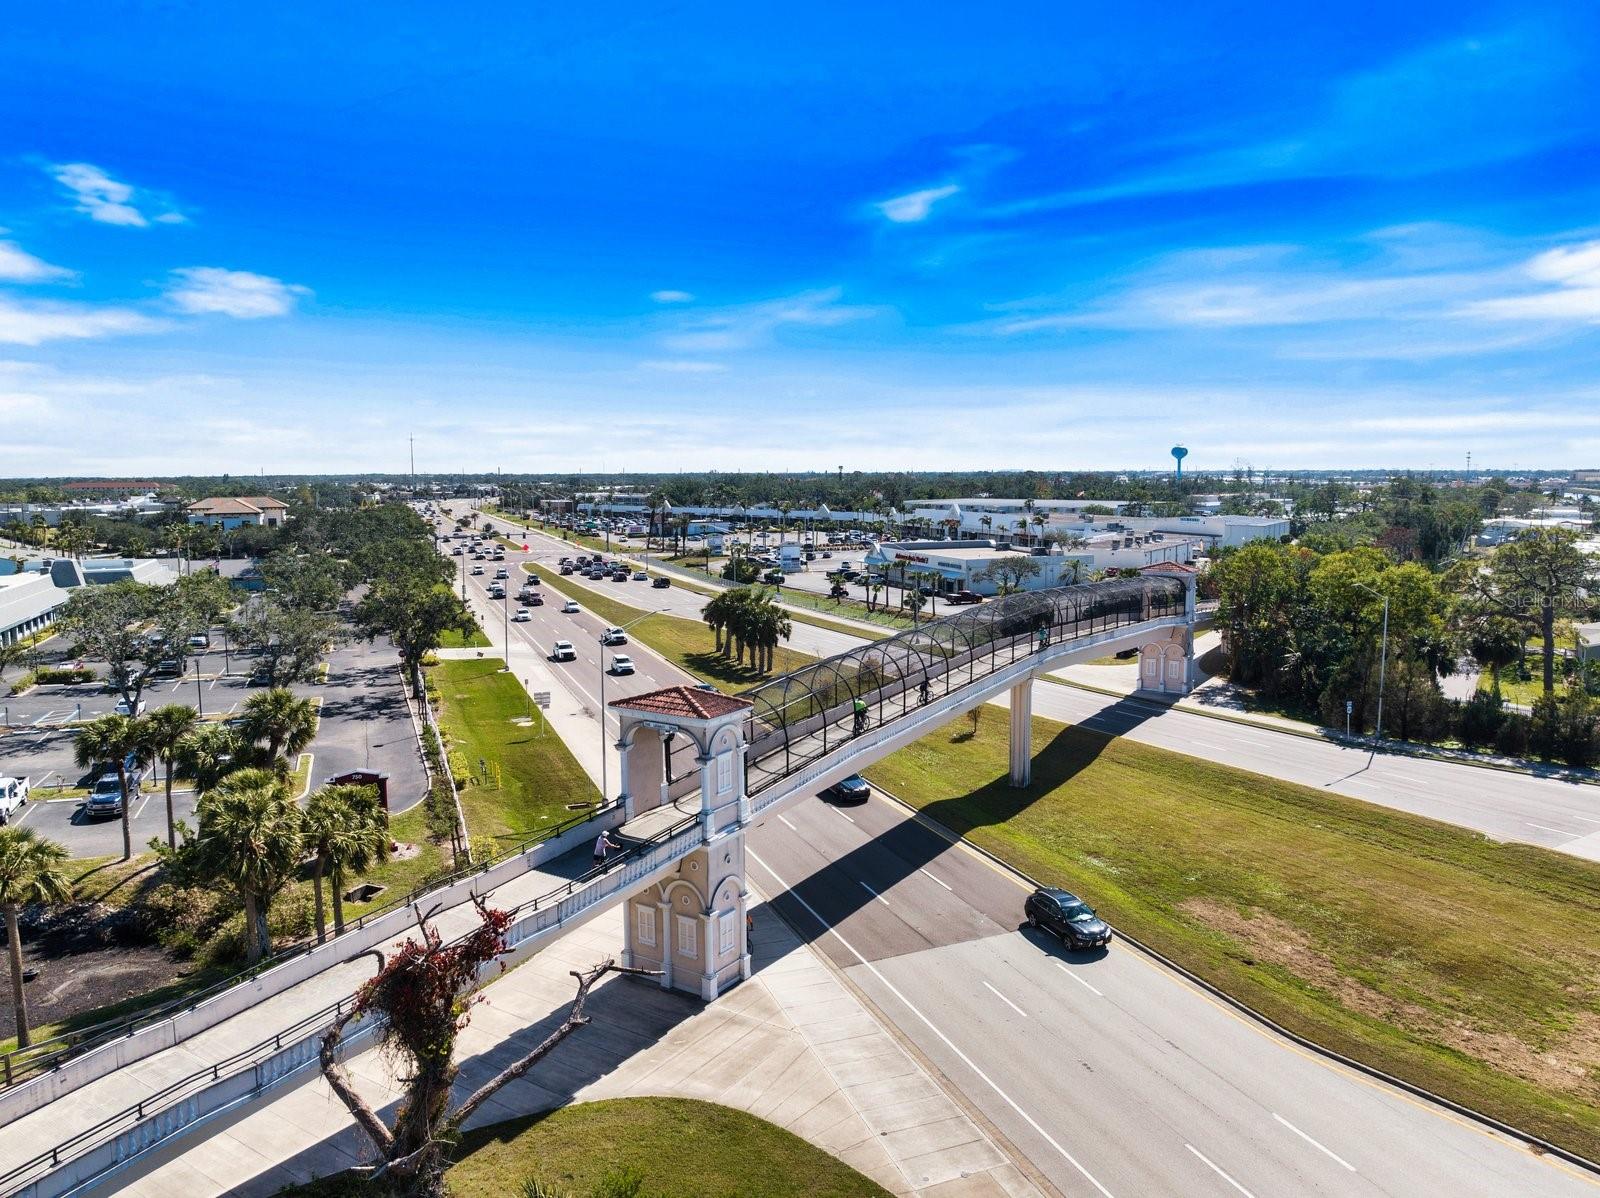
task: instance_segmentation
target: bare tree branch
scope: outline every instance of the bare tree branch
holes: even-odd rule
[[[371,1140],[380,1153],[387,1156],[393,1144],[393,1136],[380,1117],[355,1089],[347,1074],[337,1060],[337,1053],[346,1026],[358,1011],[353,1004],[349,1010],[341,1014],[323,1037],[319,1050],[320,1069],[330,1086]],[[381,962],[382,954],[375,954]]]
[[[590,1021],[582,1012],[590,989],[607,974],[612,972],[635,976],[659,976],[661,971],[618,965],[609,957],[605,962],[586,971],[570,971],[578,983],[576,996],[564,1021],[531,1051],[493,1077],[466,1099],[446,1121],[441,1133],[447,1138],[453,1135],[478,1108],[504,1086],[521,1077],[575,1031]]]

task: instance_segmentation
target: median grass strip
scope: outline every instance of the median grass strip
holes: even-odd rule
[[[491,642],[482,629],[475,624],[470,633],[464,636],[458,629],[448,629],[440,636],[440,648],[452,649],[467,648],[483,648],[491,646]]]
[[[499,658],[443,660],[427,670],[428,691],[439,703],[437,718],[448,743],[452,768],[456,773],[470,837],[475,843],[486,838],[499,842],[521,839],[573,816],[576,805],[596,806],[601,796],[580,765],[531,701],[524,687]]]
[[[647,609],[639,609],[607,596],[604,592],[568,583],[558,572],[529,561],[522,568],[537,575],[552,589],[563,596],[573,598],[586,609],[615,626],[639,620],[628,632],[629,636],[646,645],[685,671],[705,681],[736,686],[750,685],[767,677],[746,666],[740,666],[716,653],[714,633],[702,622],[664,614],[647,615]],[[780,645],[774,655],[774,674],[796,669],[816,659]]]
[[[1078,728],[1035,719],[1033,784],[1019,791],[1007,785],[1007,713],[985,707],[975,732],[966,720],[936,732],[868,770],[869,778],[1035,877],[1082,893],[1115,924],[1301,1035],[1588,1156],[1600,1160],[1600,866],[1537,847],[1497,843],[1462,829]]]
[[[712,1103],[680,1098],[640,1097],[577,1103],[540,1115],[509,1120],[465,1133],[445,1178],[451,1198],[490,1198],[535,1193],[565,1198],[634,1194],[647,1198],[889,1198],[889,1192],[852,1167],[783,1128],[742,1111]],[[389,1191],[343,1173],[284,1192],[294,1198],[364,1198]],[[640,1180],[637,1189],[615,1183],[631,1176]],[[536,1067],[529,1080],[540,1078]]]

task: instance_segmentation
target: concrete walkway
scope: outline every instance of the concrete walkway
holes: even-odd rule
[[[754,907],[754,977],[710,1005],[636,979],[610,977],[592,992],[588,1008],[594,1019],[526,1077],[507,1087],[473,1121],[477,1126],[548,1110],[570,1102],[640,1095],[683,1096],[741,1108],[788,1129],[846,1161],[897,1194],[927,1198],[995,1198],[1040,1195],[1040,1191],[863,1004],[837,974],[763,904]],[[305,1079],[139,1163],[98,1191],[147,1198],[202,1198],[212,1194],[273,1195],[279,1188],[367,1160],[367,1142],[314,1068]],[[489,987],[458,1044],[462,1092],[474,1087],[544,1036],[565,1014],[575,986],[567,971],[592,965],[621,952],[621,911],[613,911],[560,940]],[[353,1058],[350,1071],[368,1100],[391,1106],[398,1096],[388,1064],[376,1049]],[[505,1192],[514,1192],[522,1178],[505,1178]]]

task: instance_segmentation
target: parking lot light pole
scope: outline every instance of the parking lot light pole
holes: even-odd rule
[[[603,805],[609,801],[608,786],[608,752],[609,748],[607,728],[606,683],[608,672],[606,665],[606,638],[603,633],[599,639],[599,649],[600,685],[599,689],[600,709],[599,717],[601,738],[602,783],[601,788]],[[645,613],[618,627],[617,631],[624,631],[650,616],[664,613],[668,608]]]
[[[1382,726],[1386,673],[1387,642],[1390,600],[1388,595],[1357,581],[1354,585],[1382,599],[1383,607],[1380,659],[1380,676],[1374,742],[1382,742]]]
[[[199,716],[203,718],[204,714],[203,701],[203,693],[200,669],[200,657],[197,655],[194,660],[195,662],[195,675],[197,702],[197,711]]]

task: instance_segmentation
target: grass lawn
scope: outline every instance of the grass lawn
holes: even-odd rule
[[[632,1173],[642,1180],[637,1198],[887,1198],[890,1193],[860,1172],[788,1131],[737,1109],[688,1099],[648,1097],[578,1103],[538,1116],[510,1120],[467,1133],[445,1181],[452,1198],[499,1198],[520,1193],[524,1183],[537,1178],[553,1196],[588,1198],[604,1178]],[[365,1184],[339,1175],[287,1192],[300,1198],[362,1198],[376,1192]]]
[[[705,681],[736,686],[751,685],[767,677],[717,654],[713,631],[705,623],[671,615],[649,615],[627,631],[629,636],[643,643],[687,672]],[[525,563],[522,568],[538,575],[545,583],[560,594],[574,598],[585,608],[617,627],[646,615],[647,609],[636,608],[589,588],[568,583],[558,572],[534,563]],[[774,655],[774,674],[799,668],[815,660],[810,656],[779,645]]]
[[[790,610],[789,614],[792,620],[861,639],[876,639],[889,635],[889,631],[877,632],[846,624],[807,612]],[[677,574],[667,574],[674,586],[710,597],[719,594],[723,588],[719,588],[708,582],[690,581]],[[834,604],[830,609],[845,615],[854,615],[848,605]],[[796,593],[791,591],[783,594],[780,601],[790,605]],[[862,618],[866,618],[863,607]],[[833,602],[824,600],[825,604]]]
[[[1505,703],[1530,707],[1543,698],[1543,662],[1541,652],[1532,652],[1524,659],[1523,668],[1528,675],[1526,679],[1520,678],[1518,668],[1514,666],[1505,668],[1499,671],[1501,697]],[[1494,690],[1492,672],[1484,671],[1479,675],[1478,690],[1488,692]],[[1561,660],[1556,661],[1556,693],[1558,697],[1566,691],[1567,684],[1561,672]]]
[[[478,648],[489,647],[491,642],[482,629],[475,624],[470,634],[463,636],[459,630],[451,629],[442,634],[440,640],[440,648]]]
[[[870,768],[872,780],[1036,877],[1082,893],[1114,923],[1299,1033],[1593,1158],[1600,1157],[1600,866],[1532,846],[1496,843],[1463,829],[1042,719],[1034,720],[1034,782],[1017,791],[1007,785],[1007,714],[985,708],[976,737],[963,719]]]
[[[437,719],[448,741],[452,766],[465,786],[460,795],[471,840],[515,841],[573,816],[568,804],[598,805],[600,794],[577,761],[533,705],[523,687],[498,658],[445,660],[427,670],[429,686],[441,701]]]

